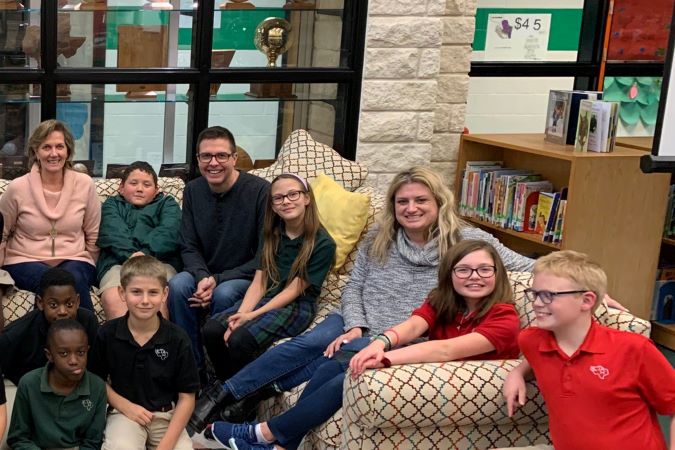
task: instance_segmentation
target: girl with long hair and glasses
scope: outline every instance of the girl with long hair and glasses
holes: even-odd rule
[[[406,320],[375,336],[365,348],[357,353],[342,349],[334,358],[317,369],[295,406],[286,412],[261,424],[233,424],[226,422],[215,422],[204,433],[205,438],[232,450],[295,449],[308,431],[329,419],[342,406],[342,385],[347,367],[351,368],[351,376],[358,377],[365,369],[387,367],[398,364],[436,362],[472,359],[510,359],[518,356],[517,338],[519,331],[519,317],[513,305],[513,295],[505,268],[494,248],[484,241],[467,240],[456,244],[446,253],[441,262],[438,277],[438,285],[429,295],[428,299]],[[404,346],[423,336],[428,336],[428,341],[408,346]]]
[[[257,253],[258,267],[253,280],[242,301],[208,320],[202,330],[204,345],[219,379],[226,380],[265,351],[271,344],[280,339],[300,334],[308,327],[315,315],[317,298],[324,280],[334,261],[336,246],[332,238],[321,225],[311,188],[303,178],[293,174],[281,174],[273,180],[267,200],[261,247]]]

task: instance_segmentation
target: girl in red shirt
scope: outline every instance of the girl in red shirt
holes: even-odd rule
[[[439,283],[422,306],[414,311],[409,319],[375,337],[371,344],[352,358],[350,364],[352,377],[357,378],[365,369],[386,367],[403,364],[437,362],[470,359],[509,359],[518,357],[517,337],[520,327],[518,315],[513,305],[513,293],[503,264],[494,248],[484,241],[468,240],[455,244],[442,260],[439,269]],[[401,347],[423,336],[428,336],[428,341]]]

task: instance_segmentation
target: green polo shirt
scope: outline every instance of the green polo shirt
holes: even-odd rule
[[[79,447],[80,450],[101,448],[106,420],[106,411],[107,403],[105,382],[97,376],[86,371],[78,386],[69,395],[65,396],[55,393],[48,381],[48,366],[36,369],[28,373],[20,380],[15,399],[7,442],[13,450],[36,450],[44,448],[64,448]]]
[[[334,261],[336,245],[329,233],[322,226],[317,233],[313,250],[307,265],[307,274],[309,286],[305,292],[305,296],[314,300],[319,296],[323,282]],[[287,282],[288,275],[305,239],[301,236],[291,240],[285,233],[282,226],[281,238],[277,252],[276,259],[280,282],[273,289],[271,282],[268,282],[268,290],[264,297],[273,297],[283,290]],[[261,245],[257,257],[258,269],[261,269]]]

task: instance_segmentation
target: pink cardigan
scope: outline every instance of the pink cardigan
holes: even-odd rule
[[[0,196],[0,211],[3,215],[5,224],[0,249],[0,264],[4,265],[39,261],[55,265],[65,260],[74,260],[83,261],[95,265],[99,250],[96,246],[101,215],[101,204],[96,193],[94,182],[88,175],[71,170],[65,171],[63,188],[56,208],[52,209],[47,206],[39,170],[35,164],[29,173],[10,182],[5,193]],[[52,224],[56,232],[55,239],[51,239]]]

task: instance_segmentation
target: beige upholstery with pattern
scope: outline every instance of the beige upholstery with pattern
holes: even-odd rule
[[[2,307],[6,325],[7,324],[29,312],[34,306],[34,295],[27,291],[19,290],[15,290],[12,294],[2,299]],[[162,192],[173,196],[182,206],[184,183],[180,178],[170,177],[172,178],[159,177],[158,184]],[[95,182],[97,193],[102,203],[109,197],[116,194],[118,190],[120,179],[96,179]],[[100,322],[105,320],[105,319],[100,299],[93,289],[91,293],[95,311]],[[0,181],[0,195],[5,192],[7,186],[9,181],[4,179]]]

